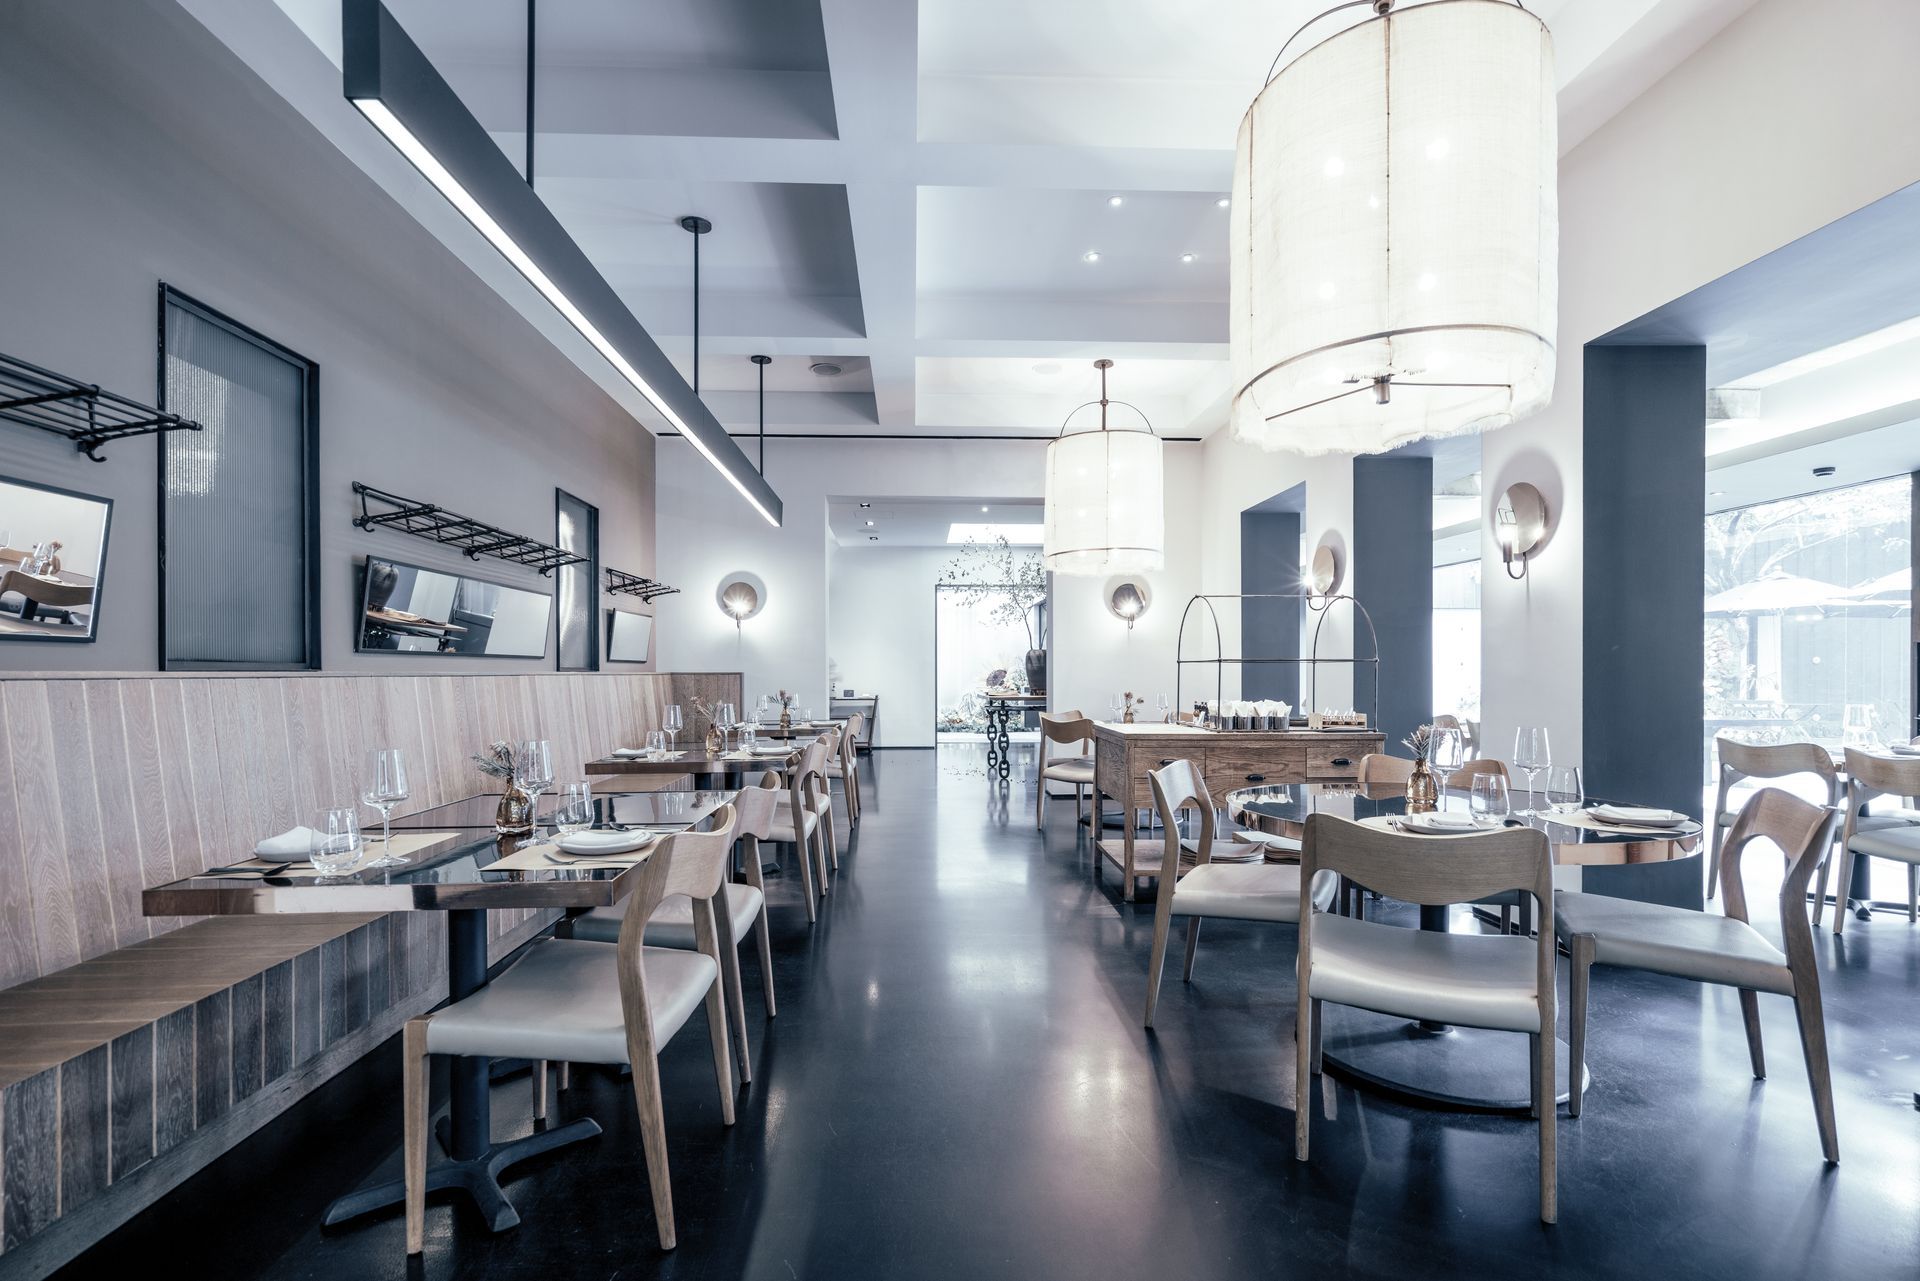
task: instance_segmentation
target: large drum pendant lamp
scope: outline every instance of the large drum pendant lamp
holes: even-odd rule
[[[1073,576],[1137,573],[1162,569],[1164,561],[1164,494],[1162,444],[1143,414],[1131,405],[1107,398],[1106,376],[1112,360],[1095,360],[1101,379],[1101,399],[1076,407],[1048,447],[1045,498],[1044,560],[1048,570]],[[1099,407],[1098,426],[1084,410]],[[1119,422],[1110,421],[1110,409],[1122,410]]]
[[[1244,117],[1238,136],[1231,218],[1232,431],[1238,440],[1305,453],[1382,451],[1407,442],[1504,426],[1546,405],[1554,382],[1557,297],[1557,131],[1551,39],[1543,23],[1513,0],[1434,0],[1394,7],[1391,0],[1363,0],[1376,14],[1306,49],[1271,77]]]

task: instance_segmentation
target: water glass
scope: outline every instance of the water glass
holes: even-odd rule
[[[592,827],[594,820],[594,806],[589,781],[569,781],[561,785],[553,820],[556,832],[563,837]]]
[[[1113,720],[1117,722],[1121,720],[1125,703],[1124,696],[1120,693],[1110,694],[1109,705]]]
[[[360,860],[361,841],[356,808],[349,806],[321,810],[312,825],[309,841],[309,861],[322,876],[332,876],[353,870]]]
[[[1570,814],[1582,810],[1584,803],[1584,793],[1581,772],[1577,767],[1565,766],[1557,766],[1549,768],[1547,783],[1547,797],[1551,811],[1557,814]]]
[[[677,747],[677,735],[684,727],[684,719],[681,704],[672,704],[665,708],[663,722],[666,740]]]
[[[1169,713],[1171,709],[1171,701],[1168,695],[1161,693],[1155,696],[1155,705],[1161,721],[1166,723],[1169,719]]]
[[[646,752],[649,758],[656,759],[663,759],[669,751],[667,732],[660,730],[653,730],[648,732],[646,744]]]
[[[375,867],[404,865],[410,861],[404,854],[396,855],[391,850],[390,816],[395,807],[410,796],[404,753],[398,748],[378,748],[366,753],[360,800],[380,814],[383,825],[381,853],[367,865]]]
[[[1516,732],[1512,764],[1526,774],[1529,803],[1537,790],[1535,779],[1539,772],[1551,766],[1552,760],[1547,728],[1541,727],[1520,727]]]
[[[755,743],[757,727],[751,723],[743,723],[739,729],[738,751],[747,752],[751,751]]]
[[[1503,825],[1512,812],[1506,777],[1496,774],[1483,774],[1474,778],[1470,798],[1470,811],[1476,825],[1490,827]]]

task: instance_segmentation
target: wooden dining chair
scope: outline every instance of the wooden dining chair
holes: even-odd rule
[[[741,862],[742,881],[726,880],[714,909],[724,989],[743,1084],[753,1079],[738,950],[752,932],[759,960],[767,1018],[776,1017],[770,934],[765,905],[765,885],[756,843],[769,832],[779,793],[776,775],[774,784],[742,788],[734,797],[734,840],[749,842]],[[697,950],[694,905],[688,895],[674,894],[667,897],[648,920],[643,940],[646,946]],[[625,905],[592,909],[567,923],[570,938],[615,944],[624,925]],[[536,1064],[536,1119],[544,1119],[544,1071]],[[814,906],[811,893],[805,896],[810,915]]]
[[[1841,834],[1833,934],[1841,935],[1847,917],[1846,900],[1856,856],[1878,857],[1906,863],[1908,871],[1908,913],[1910,923],[1920,920],[1920,827],[1899,816],[1877,819],[1862,812],[1875,795],[1910,797],[1920,794],[1920,757],[1886,757],[1846,747],[1843,755],[1847,781],[1846,822]],[[1824,908],[1827,876],[1823,865],[1816,899],[1814,921],[1817,926]]]
[[[1549,1224],[1557,1220],[1555,1053],[1556,949],[1551,933],[1542,929],[1538,939],[1429,931],[1332,915],[1316,908],[1300,918],[1297,967],[1296,1158],[1308,1160],[1313,1077],[1321,1068],[1321,1007],[1325,1001],[1412,1019],[1525,1034],[1530,1046],[1533,1111],[1539,1122],[1540,1218]],[[1552,900],[1551,853],[1544,831],[1515,827],[1460,836],[1418,837],[1318,813],[1306,820],[1301,863],[1303,878],[1333,872],[1401,901],[1431,906],[1468,902],[1510,890],[1531,894],[1544,912]]]
[[[1737,815],[1730,802],[1730,790],[1744,779],[1778,779],[1805,774],[1817,777],[1825,789],[1829,806],[1840,804],[1842,783],[1838,769],[1827,749],[1811,742],[1758,745],[1739,742],[1725,737],[1715,737],[1717,785],[1714,820],[1710,842],[1706,896],[1709,900],[1717,896],[1722,838],[1732,826]]]
[[[1809,879],[1829,848],[1836,819],[1834,808],[1809,803],[1775,787],[1755,793],[1741,809],[1719,853],[1725,915],[1586,893],[1562,892],[1555,907],[1555,935],[1567,946],[1570,958],[1570,1115],[1581,1115],[1590,969],[1599,963],[1738,988],[1754,1078],[1766,1078],[1756,994],[1766,992],[1792,997],[1795,1005],[1823,1151],[1828,1164],[1839,1160],[1818,973],[1810,923],[1804,905]],[[1785,951],[1750,925],[1740,863],[1750,842],[1765,838],[1788,855],[1788,871],[1777,898]]]
[[[1411,759],[1380,753],[1370,753],[1362,757],[1358,769],[1358,782],[1363,787],[1390,787],[1403,786],[1412,778],[1415,762]]]
[[[1148,774],[1153,798],[1166,838],[1155,909],[1153,941],[1149,966],[1144,1026],[1152,1029],[1172,920],[1176,916],[1187,918],[1183,981],[1192,982],[1202,918],[1288,923],[1299,921],[1302,877],[1299,865],[1264,861],[1223,863],[1211,859],[1217,823],[1213,801],[1194,761],[1177,760]],[[1329,874],[1314,884],[1313,898],[1322,908],[1332,903],[1338,880]],[[1199,813],[1196,835],[1182,839],[1178,822],[1183,810]],[[1192,867],[1181,870],[1190,855]]]
[[[797,763],[786,771],[786,792],[777,802],[766,839],[792,845],[802,858],[812,855],[819,897],[829,893],[829,858],[836,869],[838,857],[832,806],[824,769],[829,743],[824,736],[815,738],[801,749]]]
[[[850,825],[858,822],[862,807],[861,782],[857,767],[857,744],[865,723],[865,713],[853,712],[841,732],[838,751],[831,755],[825,766],[828,779],[841,779],[843,796]]]
[[[1075,710],[1067,713],[1040,713],[1039,776],[1036,788],[1036,827],[1043,830],[1048,781],[1059,781],[1073,785],[1076,804],[1076,823],[1084,816],[1086,792],[1095,783],[1095,767],[1091,749],[1095,722]],[[1079,754],[1071,757],[1050,756],[1049,744],[1075,744]]]
[[[1511,781],[1508,766],[1501,759],[1486,757],[1477,757],[1463,761],[1462,765],[1447,776],[1445,783],[1450,789],[1470,793],[1473,781],[1479,777],[1496,776]]]
[[[724,1125],[735,1123],[733,1078],[713,900],[721,891],[733,841],[734,810],[724,805],[712,817],[713,831],[672,835],[631,874],[636,876],[616,946],[570,939],[549,939],[530,946],[508,970],[466,998],[406,1023],[403,1034],[403,1076],[406,1251],[411,1256],[423,1251],[429,1117],[429,1056],[435,1054],[630,1065],[661,1248],[673,1249],[675,1234],[658,1055],[704,1001]],[[646,947],[643,934],[662,901],[684,894],[691,904],[696,950]]]

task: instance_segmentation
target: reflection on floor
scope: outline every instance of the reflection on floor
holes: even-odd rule
[[[756,1073],[731,1131],[719,1126],[703,1036],[676,1037],[663,1062],[680,1249],[657,1252],[628,1088],[599,1071],[579,1072],[559,1117],[593,1115],[608,1131],[598,1142],[521,1168],[508,1188],[525,1222],[496,1238],[449,1204],[429,1208],[426,1277],[954,1278],[1503,1277],[1874,1278],[1913,1274],[1920,1255],[1920,1021],[1920,930],[1891,915],[1819,940],[1844,1164],[1823,1167],[1789,1001],[1761,998],[1772,1079],[1751,1080],[1735,993],[1642,975],[1596,971],[1587,1115],[1560,1121],[1561,1223],[1538,1224],[1532,1123],[1416,1110],[1328,1081],[1317,1098],[1312,1163],[1293,1160],[1293,931],[1210,922],[1193,985],[1168,976],[1153,1037],[1140,1029],[1153,903],[1124,904],[1065,809],[1052,808],[1044,837],[1033,830],[1029,760],[1006,788],[923,750],[870,757],[866,814],[818,925],[809,931],[794,888],[772,883],[780,1017],[752,1020]],[[180,1275],[289,1278],[407,1277],[397,1217],[319,1230],[321,1207],[359,1179],[398,1168],[398,1060],[392,1046],[81,1260],[73,1276],[132,1275],[164,1256]],[[526,1132],[531,1120],[526,1079],[497,1086],[496,1133]]]

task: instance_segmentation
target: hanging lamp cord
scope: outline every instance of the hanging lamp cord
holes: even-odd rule
[[[525,179],[530,188],[534,185],[535,117],[536,0],[527,0],[527,32],[526,39],[527,57],[525,82],[526,100]]]

